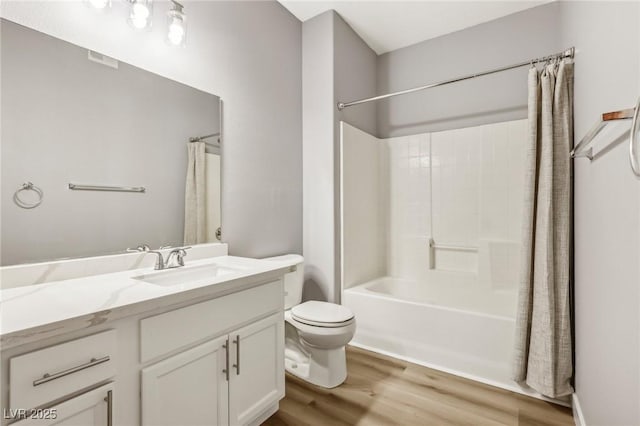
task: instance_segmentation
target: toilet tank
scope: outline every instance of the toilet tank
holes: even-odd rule
[[[263,260],[271,261],[280,263],[286,266],[297,266],[295,271],[286,273],[284,277],[284,306],[285,310],[289,309],[301,303],[304,280],[304,258],[299,255],[292,254],[287,255],[265,258]]]

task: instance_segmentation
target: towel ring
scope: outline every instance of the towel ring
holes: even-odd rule
[[[24,182],[20,188],[16,190],[13,196],[14,202],[20,207],[26,209],[32,209],[38,206],[42,203],[44,194],[41,189],[30,182]],[[28,203],[21,199],[19,195],[21,191],[35,191],[38,195],[38,200],[32,203]]]

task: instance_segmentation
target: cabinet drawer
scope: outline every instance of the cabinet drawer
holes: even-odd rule
[[[12,424],[12,426],[49,426],[57,425],[108,426],[113,425],[113,395],[114,387],[113,383],[109,383],[63,402],[46,410],[34,413],[27,413],[27,418]],[[34,415],[30,419],[28,415]]]
[[[141,362],[145,362],[160,356],[210,337],[214,337],[238,325],[251,320],[282,309],[284,301],[282,281],[278,280],[246,290],[189,306],[141,320],[140,324],[141,350],[140,354]]]
[[[10,372],[10,407],[29,409],[46,403],[110,378],[115,375],[115,358],[117,346],[115,329],[103,332],[11,358],[9,366]]]

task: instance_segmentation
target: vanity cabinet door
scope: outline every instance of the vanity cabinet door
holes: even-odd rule
[[[284,395],[284,320],[282,311],[229,334],[231,375],[229,385],[229,417],[231,425],[245,425],[259,417],[263,412],[281,399]]]
[[[225,335],[168,358],[142,370],[142,388],[141,392],[142,412],[142,424],[148,426],[180,426],[228,425],[228,382],[226,378],[226,352],[227,336]]]
[[[113,406],[113,386],[111,383],[80,395],[47,409],[38,410],[30,414],[33,417],[11,424],[17,426],[108,426],[112,426]]]

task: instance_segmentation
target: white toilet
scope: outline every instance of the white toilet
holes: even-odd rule
[[[297,267],[295,271],[285,274],[284,282],[285,314],[285,367],[288,372],[310,383],[327,388],[333,388],[343,383],[347,376],[345,347],[353,337],[356,325],[354,315],[347,307],[327,302],[311,301],[301,303],[304,280],[304,272],[303,257],[298,255],[287,255],[264,259]]]

